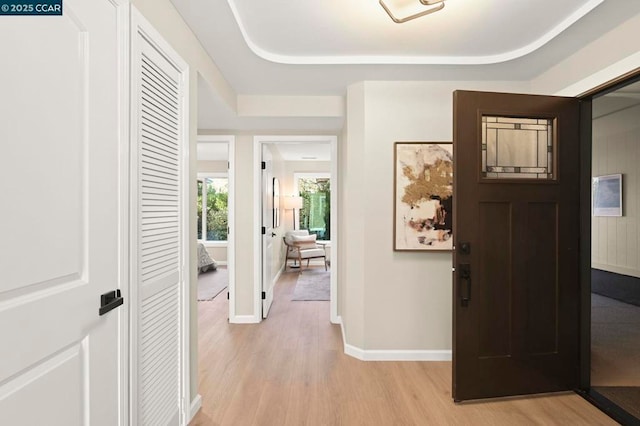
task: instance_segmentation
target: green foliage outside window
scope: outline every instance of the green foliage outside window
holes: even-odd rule
[[[198,193],[197,198],[198,224],[197,231],[199,240],[203,240],[203,225],[202,221],[203,211],[203,196],[204,188],[206,188],[206,230],[206,241],[226,241],[228,229],[228,182],[227,178],[205,178],[198,181]]]
[[[304,179],[302,178],[298,180],[298,187],[300,195],[303,199],[303,206],[300,212],[300,229],[307,229],[311,234],[316,234],[318,240],[330,240],[331,236],[330,221],[330,183],[329,179],[316,178],[312,179]]]

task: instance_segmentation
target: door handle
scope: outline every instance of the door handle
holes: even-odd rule
[[[275,237],[277,234],[273,232],[271,234],[272,237]]]
[[[101,301],[99,311],[99,316],[103,315],[117,307],[123,304],[124,301],[120,289],[116,289],[116,290],[105,293],[100,296]]]
[[[459,289],[461,301],[461,306],[467,307],[471,298],[471,273],[470,264],[459,264],[457,269],[459,274]]]

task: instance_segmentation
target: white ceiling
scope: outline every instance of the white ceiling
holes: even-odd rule
[[[255,54],[269,61],[292,64],[372,64],[376,63],[407,64],[481,64],[502,62],[524,56],[545,44],[605,0],[524,1],[504,0],[484,0],[480,2],[467,0],[446,0],[444,10],[403,24],[394,23],[376,0],[327,1],[301,0],[286,2],[279,0],[263,0],[255,2],[236,0],[227,0],[245,41]],[[395,17],[405,17],[433,7],[423,5],[417,0],[383,0]]]
[[[356,82],[370,80],[412,81],[435,80],[497,80],[528,81],[585,45],[640,12],[640,0],[447,0],[443,10],[403,24],[394,24],[375,0],[259,0],[171,0],[191,28],[235,92],[240,95],[345,95],[347,86]],[[238,117],[223,104],[215,93],[200,83],[199,94],[200,111],[198,127],[202,129],[301,130],[336,130],[342,127],[341,119]],[[384,0],[394,7],[419,0]]]

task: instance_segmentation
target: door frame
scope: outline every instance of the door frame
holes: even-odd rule
[[[332,186],[337,189],[331,191],[331,228],[332,236],[331,240],[332,250],[330,289],[330,321],[334,324],[339,324],[338,308],[338,293],[337,289],[338,283],[339,260],[338,223],[338,191],[339,185],[338,158],[337,135],[303,135],[293,136],[257,135],[253,137],[254,146],[253,153],[254,165],[253,184],[254,192],[253,196],[254,206],[260,206],[262,196],[260,163],[263,144],[292,143],[324,143],[329,144],[331,154],[330,167]],[[260,230],[262,213],[260,209],[254,208],[253,222],[255,227],[254,236],[254,299],[253,322],[258,323],[262,321],[262,301],[261,297],[262,285],[262,269],[261,240],[262,236]]]
[[[228,150],[228,167],[227,171],[228,185],[228,226],[229,230],[227,238],[227,249],[228,293],[228,314],[229,322],[233,323],[237,322],[235,304],[236,296],[235,273],[235,136],[231,135],[197,135],[197,143],[223,143],[227,144]],[[195,299],[197,295],[194,293],[193,298]]]
[[[180,175],[180,225],[183,231],[180,240],[180,293],[181,303],[179,316],[180,344],[179,378],[180,388],[180,422],[186,425],[190,419],[192,399],[197,396],[191,394],[191,378],[190,295],[191,291],[190,262],[191,255],[189,227],[190,217],[190,201],[193,189],[189,178],[190,172],[190,123],[189,66],[176,51],[135,6],[130,5],[130,22],[128,66],[129,80],[129,112],[128,133],[129,149],[126,153],[129,163],[127,184],[128,210],[128,227],[127,231],[128,253],[129,304],[128,315],[128,364],[129,374],[127,378],[128,408],[126,424],[135,424],[138,418],[139,404],[137,392],[139,384],[138,354],[141,299],[136,288],[131,284],[137,282],[138,262],[138,253],[135,249],[138,245],[139,217],[137,192],[138,178],[138,166],[137,143],[132,139],[137,136],[139,117],[137,100],[132,94],[137,92],[137,88],[140,82],[135,75],[133,55],[140,51],[141,39],[144,38],[158,50],[176,69],[180,70],[181,96],[181,108],[183,113],[180,118],[182,144],[181,148]]]
[[[131,183],[131,124],[132,120],[131,93],[132,82],[131,61],[131,8],[129,2],[125,0],[116,0],[111,2],[117,9],[118,41],[120,52],[118,67],[118,74],[119,86],[117,95],[120,108],[119,117],[120,123],[118,144],[120,148],[119,157],[119,192],[118,197],[120,206],[119,213],[119,221],[120,225],[119,234],[119,287],[126,302],[120,307],[121,313],[119,329],[118,354],[120,367],[119,386],[119,396],[120,408],[119,417],[121,425],[129,424],[131,409],[130,405],[131,401],[130,378],[132,373],[130,352],[131,342],[131,271],[130,229],[131,223],[131,197],[130,193]]]
[[[581,113],[581,142],[580,165],[581,169],[580,198],[580,229],[581,233],[580,252],[580,299],[580,368],[579,386],[578,393],[590,402],[615,420],[624,424],[630,421],[629,414],[598,394],[591,391],[591,292],[592,235],[591,222],[591,192],[593,143],[592,136],[592,100],[596,98],[635,82],[640,81],[640,67],[613,78],[576,96],[583,102]]]

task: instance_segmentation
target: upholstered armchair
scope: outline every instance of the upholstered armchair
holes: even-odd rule
[[[309,267],[309,262],[311,259],[322,258],[325,266],[325,270],[327,270],[327,262],[325,249],[316,243],[316,234],[308,234],[308,230],[294,230],[292,231],[287,231],[283,238],[286,249],[286,255],[284,269],[286,271],[288,261],[291,260],[297,261],[301,268],[303,260],[307,260],[307,267]]]

